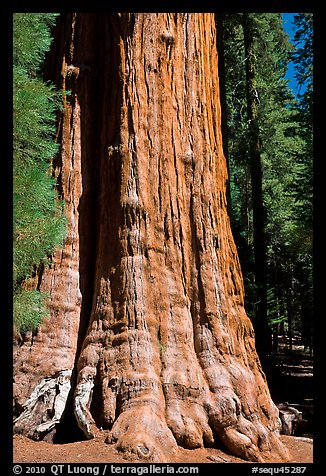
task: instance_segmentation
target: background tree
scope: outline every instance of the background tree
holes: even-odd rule
[[[45,302],[46,295],[39,292],[38,288],[28,285],[27,279],[37,274],[37,267],[45,265],[55,245],[61,244],[65,231],[65,222],[62,211],[62,204],[58,199],[55,188],[55,180],[51,177],[50,162],[58,151],[54,138],[55,130],[56,111],[60,106],[60,97],[51,85],[44,83],[41,78],[42,73],[41,69],[46,51],[51,47],[50,27],[54,24],[56,14],[14,14],[13,29],[14,33],[13,50],[13,158],[14,194],[13,198],[14,216],[13,244],[14,248],[13,265],[14,300],[14,323],[17,329],[23,332],[36,329],[41,320],[47,313]]]
[[[303,334],[308,348],[312,351],[312,334],[313,294],[312,261],[313,211],[312,207],[313,203],[313,13],[301,13],[294,16],[294,26],[296,30],[294,38],[296,48],[292,55],[296,71],[296,76],[299,86],[299,103],[295,109],[296,119],[299,124],[297,132],[303,143],[298,159],[299,172],[297,181],[292,188],[295,199],[295,232],[293,236],[293,255],[297,257],[295,261],[296,283],[296,293],[300,300],[300,314],[299,327]]]
[[[305,130],[302,124],[296,103],[284,77],[289,59],[293,48],[283,30],[281,14],[250,14],[252,33],[252,45],[256,68],[257,118],[261,165],[263,206],[266,212],[266,219],[264,227],[267,259],[266,275],[267,291],[267,315],[270,328],[278,332],[285,323],[291,336],[292,329],[303,330],[302,324],[312,312],[302,308],[301,299],[302,293],[297,286],[300,281],[298,271],[302,258],[295,250],[299,242],[307,249],[310,234],[302,219],[311,221],[311,170],[303,169],[303,152],[308,144],[300,131]],[[233,212],[232,222],[245,278],[246,300],[246,308],[254,321],[255,315],[255,304],[258,296],[252,273],[255,269],[253,211],[257,193],[253,191],[252,175],[250,171],[250,152],[247,139],[250,135],[250,119],[246,112],[248,101],[245,86],[245,65],[248,60],[245,50],[245,40],[241,27],[241,14],[227,14],[225,18],[226,83],[228,112],[229,154],[232,206]],[[304,214],[299,218],[298,211],[303,202],[307,205]],[[311,279],[306,279],[305,295],[311,291]],[[311,256],[308,251],[305,262],[307,267],[311,266]],[[261,349],[267,351],[268,347],[263,345]],[[305,228],[307,235],[301,234]],[[311,116],[307,122],[311,124]]]
[[[247,109],[248,133],[247,137],[248,145],[248,155],[251,183],[252,198],[253,238],[255,287],[257,299],[255,306],[254,323],[256,334],[256,343],[258,352],[263,356],[263,353],[271,351],[271,339],[270,331],[267,320],[267,253],[266,234],[265,230],[266,224],[266,214],[263,196],[263,175],[261,153],[262,155],[262,143],[260,126],[259,107],[260,102],[257,75],[257,61],[254,44],[254,38],[258,36],[255,30],[255,24],[253,14],[243,13],[242,24],[243,29],[246,82],[245,80]]]

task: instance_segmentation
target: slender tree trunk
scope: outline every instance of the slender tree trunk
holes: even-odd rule
[[[287,284],[286,289],[286,301],[287,317],[287,321],[288,327],[287,334],[289,345],[289,351],[292,352],[293,346],[293,277],[292,279],[293,273],[293,267],[291,266],[290,265],[289,274],[286,280]]]
[[[221,130],[223,145],[223,150],[226,161],[228,176],[226,191],[227,207],[230,218],[232,222],[232,209],[231,198],[229,161],[228,140],[228,125],[227,108],[226,85],[225,58],[225,48],[224,29],[225,13],[216,13],[215,16],[217,35],[216,34],[217,48],[219,53],[218,58],[218,73],[219,79],[220,101],[222,114],[221,115]]]
[[[257,293],[257,298],[255,318],[256,346],[259,354],[263,358],[271,349],[271,332],[268,325],[267,318],[267,255],[265,229],[265,217],[266,215],[263,200],[262,177],[261,150],[261,142],[259,130],[259,102],[256,79],[256,64],[253,40],[253,29],[250,17],[250,14],[244,13],[243,18],[244,43],[245,47],[246,69],[247,107],[250,134],[249,141],[250,164],[252,195],[253,223],[254,259],[255,263],[255,282]]]
[[[72,371],[70,398],[59,392],[66,407],[73,408],[77,423],[87,438],[104,437],[120,451],[136,454],[146,461],[168,461],[178,445],[188,448],[216,445],[220,440],[235,454],[253,461],[287,459],[278,437],[280,422],[255,350],[253,329],[244,309],[244,290],[238,258],[231,232],[226,201],[227,170],[222,145],[214,14],[78,14],[63,16],[52,52],[53,65],[60,63],[61,86],[71,90],[66,103],[62,134],[61,169],[65,199],[74,196],[71,209],[67,210],[75,235],[67,237],[79,251],[79,271],[74,290],[64,282],[62,302],[68,292],[79,295],[79,332],[71,340],[76,359],[63,362]],[[24,411],[15,422],[20,432],[45,416],[45,407],[29,415],[28,401],[22,404]],[[25,354],[31,363],[34,342],[28,341],[19,349],[20,361]],[[53,314],[51,321],[56,331],[52,334],[47,330],[47,339],[58,341],[63,337]],[[33,381],[51,376],[36,368]],[[50,355],[55,371],[62,370],[60,360]],[[47,350],[38,348],[37,361],[43,361]],[[16,363],[17,383],[23,369]],[[43,394],[40,385],[35,393]],[[33,390],[31,384],[25,394]]]
[[[242,204],[242,221],[245,226],[246,239],[248,247],[252,248],[252,240],[253,242],[252,234],[253,236],[252,230],[252,226],[250,214],[251,208],[251,202],[250,198],[251,194],[251,179],[249,170],[246,165],[245,170],[245,182],[243,187],[244,191],[244,200]]]

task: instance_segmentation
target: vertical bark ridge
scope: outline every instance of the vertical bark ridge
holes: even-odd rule
[[[152,454],[160,431],[166,445],[173,449],[173,435],[178,444],[191,448],[214,443],[214,431],[233,451],[259,461],[258,441],[268,432],[277,432],[277,412],[270,399],[259,365],[248,370],[247,354],[250,348],[243,337],[240,344],[234,336],[234,326],[247,328],[252,335],[249,321],[243,310],[242,289],[238,263],[233,266],[235,250],[227,214],[225,196],[227,175],[220,131],[220,110],[213,98],[218,90],[217,76],[206,73],[217,70],[214,23],[210,14],[189,14],[183,25],[181,15],[135,14],[133,27],[125,38],[120,37],[120,54],[122,91],[119,159],[122,168],[120,198],[121,222],[118,232],[121,245],[119,269],[122,282],[116,288],[122,290],[112,308],[119,307],[119,318],[124,324],[115,331],[117,315],[106,333],[112,348],[106,347],[98,358],[105,361],[105,371],[100,371],[100,380],[112,382],[113,391],[108,392],[103,384],[104,408],[114,408],[105,422],[109,427],[113,424],[109,439],[123,449],[146,448],[145,454]],[[104,237],[112,232],[105,221],[100,223],[97,273],[99,302],[106,295],[116,276],[109,278],[106,257],[110,252]],[[259,412],[258,396],[254,390],[247,405],[240,404],[244,396],[239,380],[255,388],[254,368],[271,415],[268,431],[252,421],[252,414]],[[79,376],[76,395],[88,381],[94,382],[95,365],[89,366],[89,345],[87,339],[83,351],[86,361],[79,361]],[[88,436],[92,436],[92,416],[77,400],[76,413]],[[92,313],[90,328],[100,328],[101,308],[97,303]],[[136,432],[136,419],[146,421],[148,432],[145,442]],[[98,207],[116,209],[117,205],[102,197]],[[119,413],[113,399],[120,401]],[[182,252],[179,236],[184,236]],[[90,383],[87,399],[92,399]],[[136,418],[132,410],[138,408]],[[184,69],[178,67],[180,62],[184,64]],[[218,232],[218,249],[215,245]],[[187,270],[186,276],[179,270]],[[152,161],[158,165],[151,168]]]

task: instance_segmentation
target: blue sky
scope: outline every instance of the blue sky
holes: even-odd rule
[[[297,13],[282,13],[283,25],[284,30],[288,33],[290,37],[290,40],[293,44],[293,39],[295,32],[292,22],[293,18],[296,14]],[[291,61],[288,66],[288,70],[285,77],[290,80],[289,81],[289,85],[290,87],[293,91],[295,95],[296,97],[298,93],[298,86],[296,81],[294,77],[295,72],[293,63]]]

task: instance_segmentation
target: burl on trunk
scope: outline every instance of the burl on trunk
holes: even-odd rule
[[[286,461],[286,454],[278,438],[280,422],[256,353],[252,325],[244,310],[242,277],[226,206],[227,169],[222,147],[215,22],[213,14],[196,13],[186,14],[79,14],[61,16],[48,68],[60,86],[71,92],[66,96],[61,131],[61,154],[54,166],[66,205],[70,231],[63,250],[55,253],[52,268],[44,272],[42,286],[51,292],[51,318],[43,323],[36,336],[28,338],[15,350],[16,406],[21,411],[15,423],[16,430],[40,438],[56,427],[68,405],[73,406],[76,421],[88,439],[107,432],[107,441],[123,451],[136,453],[145,460],[167,462],[178,445],[188,448],[217,445],[220,441],[236,455],[254,461]],[[46,404],[42,388],[50,387],[47,392]]]

